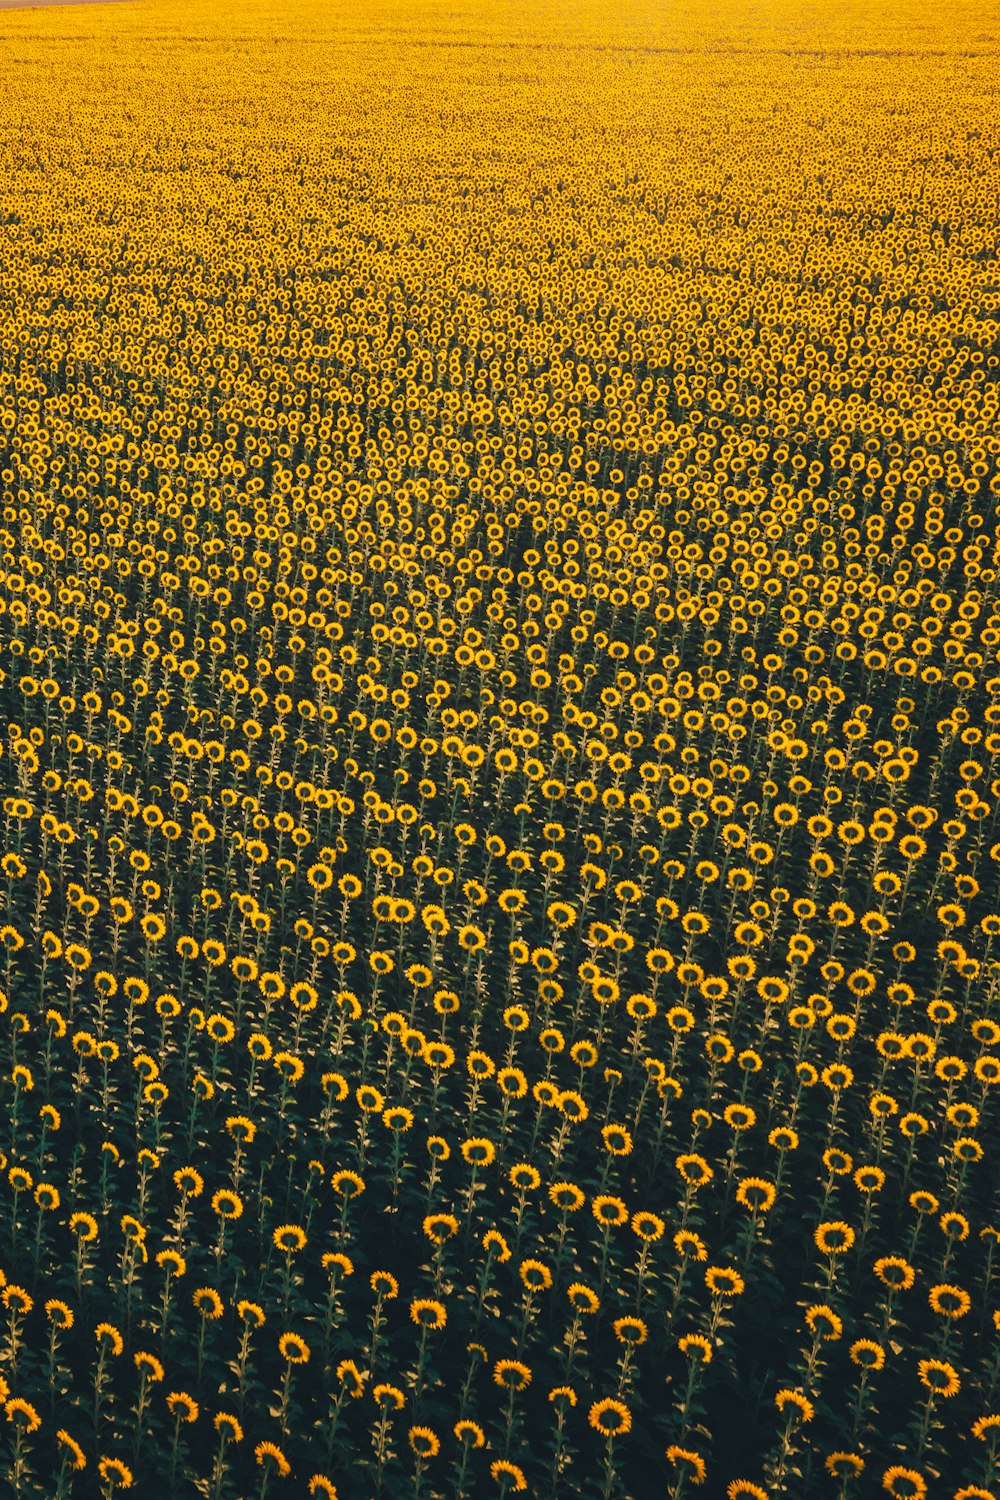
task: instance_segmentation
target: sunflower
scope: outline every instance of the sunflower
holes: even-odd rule
[[[166,1398],[167,1407],[178,1422],[190,1424],[197,1420],[200,1409],[197,1402],[187,1393],[182,1391],[171,1391]]]
[[[217,1291],[210,1287],[204,1286],[195,1290],[192,1297],[193,1304],[203,1318],[209,1321],[214,1321],[222,1317],[223,1309],[223,1302]]]
[[[410,1305],[410,1316],[413,1322],[419,1326],[437,1330],[443,1328],[447,1320],[447,1313],[444,1304],[434,1299],[414,1299]]]
[[[182,1277],[187,1274],[187,1261],[174,1250],[158,1250],[153,1258],[156,1265],[170,1277]]]
[[[409,1445],[418,1459],[426,1459],[436,1456],[440,1450],[440,1440],[433,1430],[424,1426],[415,1426],[410,1428],[408,1436]]]
[[[701,1485],[705,1480],[707,1471],[704,1459],[694,1450],[686,1449],[676,1444],[672,1444],[666,1448],[666,1457],[669,1463],[685,1477],[690,1479],[694,1485]]]
[[[86,1457],[81,1447],[71,1435],[64,1429],[59,1429],[56,1433],[56,1441],[65,1451],[71,1468],[75,1471],[82,1471],[86,1466]]]
[[[574,1282],[567,1289],[567,1298],[578,1313],[593,1314],[599,1310],[600,1302],[597,1293],[583,1283]]]
[[[95,1327],[95,1337],[99,1345],[109,1347],[113,1355],[117,1357],[122,1354],[124,1347],[124,1341],[118,1329],[110,1323],[102,1322]]]
[[[917,1471],[898,1465],[892,1465],[883,1473],[882,1488],[895,1500],[924,1500],[927,1494],[927,1483]]]
[[[933,1311],[953,1322],[967,1315],[971,1307],[971,1298],[964,1289],[948,1284],[939,1284],[930,1289],[928,1300]]]
[[[605,1398],[593,1403],[588,1413],[588,1424],[596,1431],[608,1438],[629,1433],[632,1425],[630,1409],[619,1400],[612,1398]]]
[[[598,1223],[606,1227],[616,1227],[628,1222],[628,1211],[623,1201],[619,1198],[609,1195],[598,1195],[592,1201],[592,1212]]]
[[[958,1393],[961,1383],[958,1373],[949,1362],[935,1359],[925,1359],[918,1362],[918,1375],[922,1384],[935,1394],[947,1398]]]
[[[44,1304],[46,1314],[51,1324],[56,1328],[66,1330],[71,1329],[75,1321],[73,1312],[66,1303],[58,1299],[50,1299]]]
[[[519,1099],[524,1097],[528,1089],[527,1077],[521,1069],[514,1067],[504,1067],[497,1074],[497,1084],[503,1094],[509,1099]]]
[[[805,1423],[811,1421],[815,1414],[815,1406],[805,1395],[798,1391],[783,1387],[775,1396],[775,1404],[779,1412],[785,1413],[786,1407],[796,1413],[800,1422]]]
[[[244,1205],[239,1195],[227,1189],[223,1189],[216,1192],[212,1198],[212,1208],[223,1219],[234,1221],[242,1216]]]
[[[615,1320],[613,1324],[613,1328],[616,1338],[622,1343],[633,1346],[642,1345],[648,1338],[648,1326],[642,1319],[632,1316],[626,1316]]]
[[[743,1278],[731,1268],[719,1267],[709,1267],[705,1273],[705,1283],[712,1295],[722,1297],[733,1297],[741,1294],[745,1289],[745,1284]]]
[[[676,1035],[683,1035],[692,1030],[695,1024],[695,1017],[691,1010],[684,1006],[672,1006],[666,1015],[667,1023],[671,1031]]]
[[[339,1170],[331,1176],[331,1185],[335,1193],[345,1198],[355,1198],[365,1191],[366,1185],[363,1178],[357,1173],[351,1170]]]
[[[708,1250],[701,1238],[691,1230],[680,1230],[673,1237],[674,1246],[680,1256],[702,1262],[708,1259]]]
[[[361,1371],[355,1361],[346,1358],[338,1363],[335,1370],[336,1379],[340,1382],[352,1399],[360,1399],[364,1393],[364,1382],[370,1376],[368,1371]]]
[[[824,1466],[832,1476],[842,1478],[851,1478],[856,1477],[864,1470],[865,1462],[860,1455],[850,1452],[837,1450],[829,1454],[824,1461]]]
[[[889,1256],[880,1258],[875,1263],[873,1269],[875,1274],[884,1285],[894,1290],[908,1290],[914,1285],[916,1271],[904,1258]]]
[[[881,1190],[885,1182],[885,1172],[880,1168],[873,1166],[865,1166],[856,1170],[853,1177],[855,1184],[860,1191],[870,1194]]]
[[[307,1237],[304,1230],[299,1226],[291,1224],[285,1224],[277,1227],[273,1232],[272,1241],[276,1249],[288,1254],[299,1252],[304,1248],[307,1242]]]
[[[855,1161],[850,1152],[842,1151],[835,1146],[831,1146],[827,1151],[823,1152],[823,1165],[833,1178],[846,1178],[848,1172],[852,1172]]]
[[[589,1117],[589,1109],[582,1096],[576,1090],[565,1090],[559,1094],[557,1107],[564,1117],[574,1123],[582,1123]],[[618,1154],[627,1154],[625,1151]]]
[[[866,1369],[877,1371],[884,1367],[886,1357],[884,1348],[876,1342],[866,1339],[858,1339],[851,1346],[849,1352],[852,1362]]]
[[[459,1221],[452,1214],[433,1214],[425,1217],[423,1221],[423,1233],[437,1245],[442,1245],[459,1230]]]
[[[134,1478],[132,1471],[124,1462],[116,1458],[105,1457],[99,1460],[98,1467],[98,1472],[103,1482],[111,1489],[128,1489],[132,1487]]]
[[[512,1489],[516,1492],[524,1492],[527,1488],[527,1481],[521,1468],[513,1462],[503,1459],[498,1459],[491,1464],[490,1471],[491,1476],[494,1480],[499,1482],[502,1478],[510,1481]]]
[[[134,1363],[136,1368],[145,1380],[155,1383],[163,1380],[165,1372],[163,1366],[155,1356],[148,1352],[140,1351],[133,1356]]]
[[[338,1500],[336,1488],[333,1483],[326,1476],[316,1472],[309,1479],[307,1489],[309,1496],[323,1496],[327,1500]]]
[[[851,1248],[855,1240],[855,1234],[852,1228],[842,1221],[825,1221],[818,1226],[814,1234],[814,1241],[817,1248],[824,1254],[832,1256],[844,1253]]]
[[[834,1340],[840,1337],[843,1331],[843,1324],[839,1315],[826,1304],[814,1304],[807,1309],[805,1315],[805,1321],[811,1332],[818,1338],[826,1340]]]
[[[484,1233],[482,1240],[483,1247],[489,1255],[495,1258],[498,1263],[502,1264],[511,1259],[513,1254],[505,1237],[498,1230],[489,1230]]]
[[[703,1157],[697,1154],[682,1154],[676,1158],[675,1165],[685,1182],[690,1186],[701,1186],[707,1183],[714,1175],[713,1169]]]
[[[323,1088],[327,1093],[332,1094],[337,1103],[343,1102],[349,1094],[349,1086],[342,1074],[335,1072],[330,1072],[322,1075],[321,1082]],[[252,1140],[253,1136],[247,1136],[247,1141]]]
[[[285,1478],[291,1473],[291,1465],[280,1447],[270,1441],[260,1441],[254,1449],[254,1457],[258,1466],[262,1467],[266,1464],[273,1464],[280,1477]]]
[[[495,1364],[493,1372],[494,1383],[506,1389],[523,1390],[531,1383],[532,1373],[529,1367],[521,1361],[514,1359],[502,1359]]]
[[[634,1214],[631,1223],[631,1228],[638,1238],[647,1243],[652,1243],[662,1238],[666,1227],[664,1220],[650,1212],[641,1210]]]
[[[473,1078],[481,1080],[493,1076],[496,1071],[496,1063],[485,1053],[478,1050],[472,1050],[466,1056],[466,1066],[469,1073]]]
[[[552,1273],[546,1265],[538,1260],[529,1258],[523,1261],[519,1268],[519,1276],[526,1289],[530,1292],[536,1292],[542,1290],[547,1290],[552,1286],[553,1278]]]
[[[28,1434],[34,1433],[41,1426],[41,1419],[37,1410],[32,1404],[22,1398],[14,1398],[6,1400],[4,1407],[6,1420]]]
[[[287,1332],[279,1338],[278,1346],[281,1356],[290,1364],[303,1364],[309,1360],[311,1351],[307,1343],[300,1337],[293,1333]]]
[[[478,1167],[489,1166],[494,1161],[496,1154],[496,1148],[492,1141],[485,1138],[476,1137],[467,1139],[461,1146],[461,1153],[466,1163]]]
[[[611,1155],[623,1157],[631,1153],[633,1146],[633,1139],[631,1133],[623,1126],[609,1124],[602,1128],[602,1137],[606,1149]]]
[[[762,1178],[751,1177],[740,1181],[735,1196],[737,1202],[756,1213],[769,1211],[775,1202],[776,1192],[775,1185]]]
[[[968,1219],[960,1213],[953,1211],[949,1211],[942,1215],[939,1221],[939,1225],[942,1231],[948,1238],[963,1241],[968,1238],[970,1231],[970,1225]]]
[[[338,1273],[350,1277],[354,1271],[354,1265],[350,1258],[342,1252],[325,1252],[321,1259],[321,1265],[330,1275],[332,1280],[335,1280]]]

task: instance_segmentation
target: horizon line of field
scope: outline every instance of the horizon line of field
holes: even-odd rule
[[[75,6],[87,4],[103,4],[136,3],[136,0],[0,0],[0,11],[4,10],[50,8]]]

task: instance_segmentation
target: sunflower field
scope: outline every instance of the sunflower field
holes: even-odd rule
[[[1000,1497],[1000,231],[1000,36],[982,0],[711,7],[392,0],[368,9],[311,0],[141,0],[0,13],[0,1127],[0,1490],[7,1496],[86,1500],[155,1487],[168,1499],[459,1500],[524,1493],[539,1499],[996,1500]]]

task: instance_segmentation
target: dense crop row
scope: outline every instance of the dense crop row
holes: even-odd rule
[[[232,37],[207,14],[171,5],[3,15],[0,47],[23,85],[4,99],[0,437],[0,837],[0,1434],[18,1495],[88,1496],[160,1481],[172,1496],[675,1496],[993,1496],[998,1479],[997,1087],[1000,1082],[1000,658],[996,104],[990,57],[953,58],[901,13],[833,41],[785,16],[707,38],[580,12],[576,40],[557,15],[408,8],[367,36],[350,19],[254,9]]]

